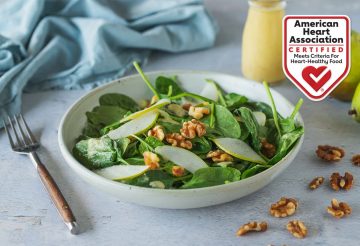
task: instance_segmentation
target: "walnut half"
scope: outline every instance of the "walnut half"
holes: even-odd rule
[[[360,166],[360,154],[356,155],[355,154],[352,158],[352,161],[353,165],[358,166]]]
[[[342,149],[338,147],[327,145],[319,145],[316,151],[317,156],[322,159],[326,161],[338,161],[345,156],[345,151]]]
[[[324,177],[316,177],[310,182],[309,187],[309,188],[313,190],[319,187],[324,181]]]
[[[166,134],[165,138],[167,142],[173,146],[181,147],[186,149],[190,149],[192,148],[192,144],[189,140],[185,139],[185,137],[178,133],[169,133],[171,134]]]
[[[305,237],[306,237],[307,233],[307,229],[303,222],[299,220],[292,220],[294,221],[289,221],[286,227],[287,227],[287,230],[295,237],[301,239]]]
[[[184,122],[182,127],[180,130],[182,136],[186,138],[191,139],[195,138],[196,136],[201,137],[206,134],[206,128],[205,124],[197,120],[193,119],[190,121]]]
[[[212,161],[216,162],[220,162],[233,161],[233,157],[221,150],[214,150],[216,151],[212,151],[208,152],[206,157],[212,159]]]
[[[266,231],[268,226],[267,223],[268,222],[263,221],[259,223],[260,222],[252,221],[248,223],[241,226],[238,230],[236,234],[238,235],[236,236],[242,236],[248,233],[249,232],[253,231],[254,232],[262,232]]]
[[[343,202],[339,202],[338,200],[334,199],[332,199],[331,204],[332,205],[327,208],[327,212],[336,218],[341,218],[350,214],[351,214],[352,210],[350,206],[347,203]]]
[[[282,197],[279,201],[274,204],[271,205],[270,210],[270,214],[275,217],[286,217],[291,215],[294,214],[298,206],[298,204],[296,200],[292,198],[290,198]]]
[[[337,191],[341,189],[343,189],[347,190],[351,189],[354,180],[352,174],[348,172],[345,172],[345,175],[343,176],[336,172],[337,173],[333,173],[330,178],[330,184],[333,190]]]

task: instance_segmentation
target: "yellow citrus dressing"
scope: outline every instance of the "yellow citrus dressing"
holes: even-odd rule
[[[282,69],[282,21],[285,11],[285,2],[278,0],[273,1],[269,0],[249,0],[249,6],[250,4],[247,20],[244,28],[242,46],[242,69],[243,75],[247,78],[258,81],[276,82],[286,79]]]

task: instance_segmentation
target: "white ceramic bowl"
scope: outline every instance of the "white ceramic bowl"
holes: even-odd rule
[[[150,97],[151,93],[138,74],[117,80],[93,90],[81,98],[71,106],[64,116],[60,124],[58,138],[61,151],[66,161],[73,170],[84,180],[93,186],[117,197],[122,201],[130,202],[152,207],[178,209],[196,208],[224,203],[240,198],[256,191],[264,187],[289,166],[298,152],[303,142],[303,137],[299,140],[288,155],[274,166],[252,177],[232,183],[210,187],[185,190],[166,190],[133,186],[109,180],[102,177],[87,169],[72,156],[72,149],[75,143],[75,139],[80,135],[86,121],[85,112],[90,110],[98,104],[98,100],[100,96],[106,93],[115,92],[123,93],[139,101]],[[164,71],[160,72],[146,73],[152,82],[157,76],[161,75],[170,76],[177,75],[182,87],[190,92],[199,93],[205,84],[205,79],[209,78],[217,81],[224,90],[228,92],[235,92],[247,96],[249,99],[269,103],[265,90],[261,83],[246,80],[242,78],[218,73],[199,71]],[[271,90],[273,94],[278,111],[284,116],[290,115],[294,107],[290,102],[275,90]],[[303,120],[299,114],[296,120],[303,125]]]

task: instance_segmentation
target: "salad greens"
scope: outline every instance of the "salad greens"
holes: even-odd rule
[[[86,167],[103,176],[127,184],[145,187],[173,189],[186,189],[207,187],[229,183],[248,178],[269,168],[281,160],[287,155],[304,132],[303,127],[297,123],[295,118],[303,102],[301,98],[290,115],[284,118],[278,112],[268,85],[264,81],[264,86],[271,103],[255,102],[242,95],[235,93],[227,93],[214,81],[209,79],[206,91],[200,95],[185,91],[176,77],[159,76],[152,84],[135,61],[134,66],[154,96],[148,99],[146,106],[141,106],[133,99],[126,95],[118,93],[109,93],[99,97],[99,106],[86,113],[87,121],[82,134],[73,148],[73,156]]]

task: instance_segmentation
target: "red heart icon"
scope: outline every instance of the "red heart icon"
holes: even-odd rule
[[[312,66],[308,66],[303,69],[302,74],[303,79],[316,91],[317,91],[330,79],[331,75],[331,70],[329,70],[324,74],[322,74],[327,67],[328,66],[321,66],[317,68],[316,68]],[[314,79],[314,78],[317,80],[316,82]],[[311,76],[312,74],[313,76],[313,77]]]

